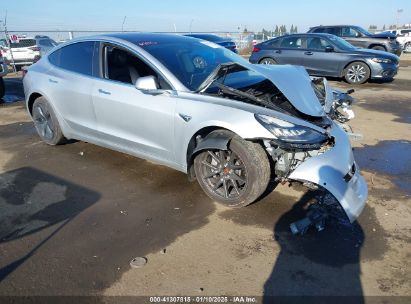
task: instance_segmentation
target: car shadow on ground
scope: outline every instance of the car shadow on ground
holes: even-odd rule
[[[360,277],[360,251],[365,239],[364,233],[360,225],[356,222],[352,225],[335,222],[326,226],[325,231],[317,232],[313,228],[302,236],[293,235],[290,230],[290,224],[304,217],[306,213],[306,206],[321,194],[311,191],[304,194],[300,200],[288,211],[281,216],[274,226],[274,236],[281,249],[271,273],[264,286],[264,303],[288,301],[294,300],[298,302],[303,300],[307,303],[315,303],[328,302],[335,296],[352,295],[350,303],[363,303],[363,295]]]
[[[51,147],[41,142],[35,131],[32,123],[22,122],[0,126],[0,146],[3,154],[12,156],[3,167],[8,171],[0,176],[3,180],[0,193],[1,208],[5,211],[1,218],[0,266],[2,279],[0,286],[0,295],[16,294],[41,295],[83,295],[98,294],[119,279],[124,272],[130,269],[130,259],[164,249],[179,237],[208,223],[208,217],[215,210],[215,206],[203,193],[196,183],[190,183],[185,174],[130,156],[82,142],[55,147]],[[7,213],[9,219],[4,221]]]
[[[78,214],[98,201],[100,194],[34,168],[26,167],[0,174],[0,244],[24,237],[50,227],[56,224],[60,223],[62,224],[55,229],[44,239],[37,244],[25,255],[7,265],[0,267],[0,282],[18,267],[28,259],[44,244],[63,227]]]

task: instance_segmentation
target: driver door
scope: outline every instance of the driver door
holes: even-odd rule
[[[96,82],[92,90],[93,101],[97,122],[97,127],[102,144],[124,152],[148,159],[156,160],[165,163],[174,162],[174,121],[176,100],[170,90],[160,94],[153,95],[136,89],[135,84],[136,79],[150,75],[155,76],[159,83],[160,88],[171,89],[170,85],[148,64],[138,57],[134,52],[112,44],[104,43],[101,48],[101,77]]]

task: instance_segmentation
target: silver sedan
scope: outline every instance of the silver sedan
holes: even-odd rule
[[[336,100],[329,96],[338,96],[328,86],[315,84],[303,68],[294,66],[262,66],[252,65],[238,55],[210,42],[184,36],[146,33],[123,33],[76,39],[61,45],[28,69],[24,82],[27,109],[41,138],[50,145],[62,144],[68,139],[78,139],[159,163],[189,174],[190,178],[197,179],[203,190],[214,200],[233,207],[246,206],[261,197],[270,181],[298,181],[311,188],[321,188],[331,193],[345,212],[346,218],[353,222],[362,211],[367,197],[367,186],[355,163],[348,135],[333,117],[331,110],[336,107]]]

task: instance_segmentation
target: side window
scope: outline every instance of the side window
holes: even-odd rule
[[[326,29],[325,27],[323,33],[326,33],[336,35],[338,36],[339,35],[338,28],[334,27],[327,27]]]
[[[301,37],[297,37],[291,36],[292,37],[287,37],[282,39],[281,43],[281,47],[284,48],[301,48],[302,46],[302,39]]]
[[[327,28],[317,28],[313,30],[313,33],[324,33],[326,29]]]
[[[350,27],[342,27],[342,37],[357,37],[357,36],[359,33],[354,29]]]
[[[117,47],[108,45],[104,47],[104,78],[128,84],[134,85],[139,77],[154,76],[157,80],[158,89],[171,89],[170,85],[156,72],[146,63],[128,51]]]
[[[313,50],[325,50],[327,46],[331,46],[331,44],[327,41],[323,39],[316,37],[310,37],[308,38],[307,39],[307,48]]]
[[[268,47],[273,47],[273,48],[281,46],[280,45],[280,43],[281,39],[273,39],[275,40],[268,41],[264,44]]]
[[[80,42],[69,45],[62,48],[52,53],[48,57],[50,62],[54,65],[63,69],[74,72],[89,76],[93,76],[93,54],[94,50],[95,42],[88,41],[86,42]]]

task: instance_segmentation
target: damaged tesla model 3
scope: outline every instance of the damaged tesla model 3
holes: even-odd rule
[[[242,207],[254,202],[265,192],[270,180],[299,182],[307,186],[326,190],[337,200],[336,207],[343,211],[344,217],[352,222],[360,215],[367,197],[367,186],[354,160],[348,133],[341,124],[353,116],[349,106],[352,100],[347,94],[331,89],[324,79],[311,79],[303,68],[294,66],[268,66],[252,65],[241,57],[213,43],[184,36],[146,33],[121,33],[76,39],[61,45],[28,69],[23,81],[27,108],[42,139],[51,146],[62,143],[67,139],[79,139],[156,162],[189,174],[190,178],[196,178],[206,194],[216,201],[232,207]]]

